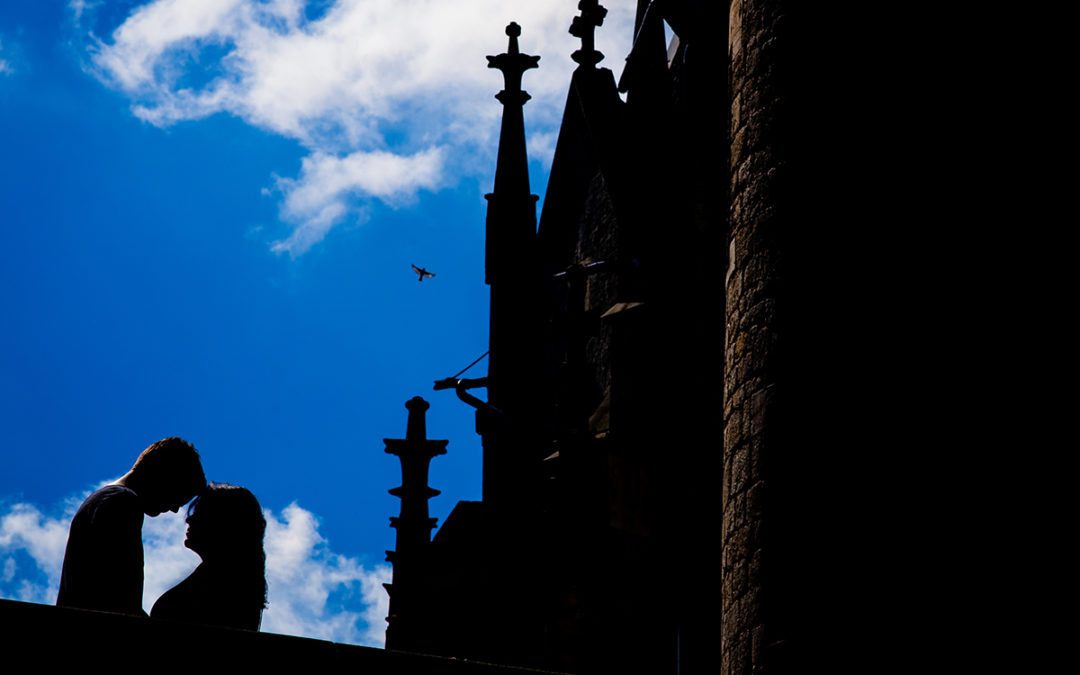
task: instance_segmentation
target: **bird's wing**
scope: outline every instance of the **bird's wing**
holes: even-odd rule
[[[415,273],[419,274],[422,273],[420,268],[418,268],[415,264],[411,264],[412,269]]]

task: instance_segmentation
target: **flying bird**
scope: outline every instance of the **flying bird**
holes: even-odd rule
[[[436,274],[428,272],[425,268],[418,268],[414,263],[411,266],[414,273],[418,274],[418,281],[422,282],[425,277],[431,278]]]

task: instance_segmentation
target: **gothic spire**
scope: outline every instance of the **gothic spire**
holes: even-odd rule
[[[489,68],[499,69],[504,75],[504,89],[495,95],[503,106],[503,111],[494,188],[488,196],[487,243],[487,280],[489,284],[506,276],[499,269],[511,269],[530,246],[535,233],[535,203],[537,199],[530,191],[523,114],[523,106],[530,97],[521,87],[522,75],[526,70],[538,67],[539,57],[519,52],[518,41],[522,28],[512,21],[505,29],[509,40],[507,52],[494,56],[487,56]]]
[[[494,56],[487,56],[489,68],[499,69],[504,74],[504,89],[494,96],[504,105],[494,192],[499,197],[529,195],[528,171],[522,107],[531,97],[521,88],[523,71],[538,67],[539,56],[523,54],[519,51],[518,40],[522,30],[518,24],[512,22],[505,28],[509,41],[507,52]]]
[[[483,437],[484,457],[483,499],[501,508],[526,494],[531,471],[539,464],[535,442],[536,427],[532,419],[537,409],[537,365],[542,358],[538,340],[542,330],[537,309],[539,285],[536,251],[536,197],[530,191],[523,114],[523,105],[530,97],[521,88],[522,73],[538,65],[539,57],[523,54],[518,49],[519,25],[512,23],[505,28],[509,41],[507,53],[488,57],[489,67],[503,71],[505,86],[496,97],[503,106],[501,129],[493,193],[487,195],[485,279],[490,286],[490,312],[488,378],[488,403],[505,413],[499,424],[490,424],[488,417],[477,415],[478,430]]]

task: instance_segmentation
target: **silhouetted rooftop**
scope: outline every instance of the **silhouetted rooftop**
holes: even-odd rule
[[[253,668],[272,667],[275,671],[294,666],[306,672],[339,668],[362,671],[368,675],[395,674],[502,675],[551,672],[534,669],[486,664],[467,660],[400,652],[299,637],[190,624],[182,624],[134,616],[0,599],[0,624],[6,660],[9,664],[21,662],[19,657],[26,657],[30,663],[82,672],[94,670],[95,664],[135,663],[142,669],[164,666],[170,669],[192,664],[211,671],[237,665]]]

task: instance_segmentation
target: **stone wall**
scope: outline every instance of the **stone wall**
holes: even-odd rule
[[[726,323],[724,393],[724,457],[722,541],[722,674],[729,675],[764,671],[767,645],[775,640],[765,599],[765,575],[770,553],[765,508],[772,487],[769,471],[776,436],[768,428],[777,419],[774,410],[779,375],[776,354],[783,269],[782,214],[777,210],[786,162],[777,127],[781,101],[777,65],[785,47],[781,31],[785,8],[782,2],[734,0],[730,3],[729,33],[730,163],[728,266],[726,274]]]
[[[871,538],[888,527],[876,512],[888,487],[874,462],[888,461],[893,472],[902,454],[888,450],[907,425],[918,425],[917,416],[882,424],[882,411],[890,410],[907,374],[893,372],[912,344],[884,345],[874,314],[888,311],[890,325],[915,318],[896,312],[883,288],[886,275],[906,284],[908,276],[890,271],[883,251],[892,248],[901,231],[891,225],[903,199],[881,199],[873,186],[888,182],[899,160],[889,146],[899,127],[877,114],[871,90],[893,85],[879,65],[895,52],[883,29],[892,19],[884,8],[854,11],[792,0],[731,0],[728,26],[730,170],[726,282],[721,669],[724,675],[799,673],[825,668],[831,672],[849,662],[854,630],[872,624],[870,614],[847,606],[852,596],[873,602],[896,579],[872,569],[866,560]]]

